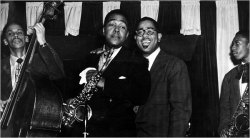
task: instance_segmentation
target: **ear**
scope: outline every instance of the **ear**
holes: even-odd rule
[[[127,32],[126,38],[128,38],[129,34],[129,32]]]
[[[28,36],[25,36],[25,42],[29,42],[29,40]]]
[[[6,45],[7,47],[8,43],[6,39],[5,39],[3,39],[4,45]]]
[[[158,42],[160,42],[162,37],[162,34],[160,33],[158,33],[157,37],[158,35]]]

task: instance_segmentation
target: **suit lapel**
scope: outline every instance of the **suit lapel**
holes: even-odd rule
[[[2,68],[1,73],[1,82],[2,80],[1,85],[2,85],[1,88],[1,92],[2,96],[1,100],[2,98],[3,100],[8,98],[10,93],[12,90],[11,74],[10,63],[10,57],[5,58],[3,61],[2,59],[1,67],[2,65],[1,70]]]

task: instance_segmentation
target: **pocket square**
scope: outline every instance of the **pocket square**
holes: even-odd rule
[[[121,76],[117,79],[126,79],[126,77],[125,76]]]

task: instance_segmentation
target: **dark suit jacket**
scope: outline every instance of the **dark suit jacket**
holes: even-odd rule
[[[239,79],[236,78],[237,72],[237,67],[235,67],[227,73],[224,77],[222,84],[220,99],[220,120],[218,132],[219,132],[220,135],[221,130],[227,126],[231,119],[241,98],[240,94]]]
[[[135,119],[135,114],[133,111],[133,107],[136,105],[141,105],[145,103],[147,98],[150,91],[150,75],[147,69],[147,62],[144,57],[140,57],[132,53],[131,51],[124,47],[123,47],[116,56],[111,62],[103,74],[105,81],[104,90],[99,90],[101,91],[95,93],[89,102],[89,104],[93,110],[93,114],[92,118],[88,121],[88,125],[87,130],[90,134],[90,136],[100,136],[104,137],[119,136],[136,136]],[[94,60],[88,60],[93,62],[92,67],[97,67],[99,56],[92,55],[91,58]],[[72,136],[80,136],[76,134]],[[78,131],[82,132],[81,130]]]
[[[52,80],[57,86],[61,85],[59,83],[61,82],[64,77],[63,65],[61,60],[60,60],[58,55],[55,52],[50,46],[48,46],[43,48],[39,47],[39,55],[37,52],[34,56],[31,66],[27,68],[27,71],[30,71],[30,74],[34,77],[32,78]],[[5,57],[1,62],[1,100],[7,100],[12,90],[11,76],[10,63],[10,57]],[[13,132],[12,133],[13,130],[11,126],[7,127],[12,129],[8,130],[10,129],[4,130],[2,130],[1,136],[15,136]],[[59,89],[63,90],[60,88],[59,88]]]
[[[138,136],[149,137],[166,137],[171,136],[180,137],[184,136],[186,131],[188,127],[188,123],[191,115],[191,101],[190,82],[187,69],[185,63],[181,60],[173,56],[167,54],[161,50],[154,62],[152,66],[150,71],[151,77],[151,91],[148,99],[145,105],[141,106],[138,111],[136,120],[138,133],[137,131]]]

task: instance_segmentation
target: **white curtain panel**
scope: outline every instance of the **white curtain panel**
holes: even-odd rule
[[[157,21],[158,20],[159,6],[159,2],[158,0],[156,1],[141,1],[141,18],[146,17],[150,17]]]
[[[180,33],[184,35],[201,35],[200,18],[200,0],[181,0],[181,28]]]
[[[26,2],[26,13],[27,29],[27,34],[29,35],[32,31],[31,32],[31,27],[35,25],[34,24],[38,22],[38,20],[40,17],[43,10],[44,3],[42,2]]]
[[[0,6],[1,8],[0,23],[0,38],[2,36],[2,32],[4,27],[6,24],[8,20],[9,7],[9,3],[4,3],[2,4],[1,2]]]
[[[70,34],[74,36],[80,35],[79,34],[80,25],[82,10],[82,2],[64,2],[64,10],[65,26],[65,36],[69,36],[67,35]]]
[[[220,95],[222,81],[224,77],[225,74],[234,67],[229,55],[230,51],[230,46],[233,38],[235,34],[239,29],[238,17],[238,13],[237,0],[217,0],[216,3],[216,8],[217,14],[216,12],[217,18],[216,16],[217,26],[217,53],[216,51],[217,57],[218,79],[219,93]]]
[[[115,9],[120,9],[120,1],[116,2],[111,2],[113,1],[109,2],[103,2],[103,22],[104,24],[104,20],[107,14],[111,11]]]

